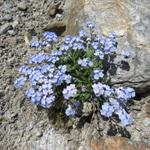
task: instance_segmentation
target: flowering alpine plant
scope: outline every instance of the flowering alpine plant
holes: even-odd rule
[[[25,65],[20,66],[19,70],[20,76],[14,83],[16,88],[22,88],[26,83],[25,94],[26,96],[33,104],[43,106],[41,107],[48,108],[55,107],[59,105],[62,109],[60,110],[69,117],[74,117],[78,115],[77,109],[85,102],[90,102],[98,111],[101,115],[105,117],[110,118],[117,115],[121,122],[125,126],[132,124],[132,119],[127,111],[126,105],[129,100],[135,97],[135,90],[130,87],[116,87],[111,84],[110,76],[108,64],[112,64],[112,57],[114,58],[120,55],[126,59],[130,57],[129,52],[122,51],[121,53],[117,53],[117,46],[116,35],[114,32],[110,34],[106,37],[101,35],[97,35],[94,30],[95,26],[90,22],[86,23],[89,31],[80,30],[78,35],[74,36],[66,36],[58,42],[58,38],[56,34],[52,32],[45,32],[43,35],[43,40],[39,41],[35,41],[31,43],[31,48],[35,48],[35,54],[30,57]],[[42,51],[44,47],[49,47],[49,52]]]

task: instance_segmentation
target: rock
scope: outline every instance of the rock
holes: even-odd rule
[[[4,1],[2,0],[0,0],[0,6],[2,6]]]
[[[12,21],[13,17],[12,19],[12,15],[8,14],[6,15],[2,18],[2,21]]]
[[[87,114],[91,113],[93,109],[91,108],[93,107],[91,103],[88,102],[84,102],[83,105],[83,111],[82,109],[83,113]]]
[[[145,109],[146,113],[146,116],[150,118],[150,103],[146,104],[146,111]]]
[[[65,17],[67,26],[66,27],[66,34],[76,34],[80,28],[85,27],[86,22],[90,20],[90,21],[94,22],[97,32],[106,35],[110,32],[115,31],[117,35],[118,45],[118,49],[123,50],[128,50],[134,54],[135,54],[135,58],[129,60],[128,62],[130,66],[130,71],[119,69],[117,70],[117,74],[114,76],[112,76],[112,83],[116,85],[123,84],[126,86],[131,86],[136,88],[137,93],[144,93],[150,89],[150,66],[150,51],[150,30],[149,26],[150,22],[150,18],[148,17],[150,14],[149,8],[150,10],[149,0],[145,0],[144,2],[136,0],[132,1],[132,0],[125,1],[103,0],[94,0],[94,2],[90,0],[74,0],[70,1],[67,1],[64,7],[66,16]]]
[[[47,129],[43,134],[43,136],[35,141],[35,142],[32,143],[32,147],[35,147],[35,150],[45,149],[49,148],[48,149],[50,148],[52,150],[69,150],[67,141],[65,136],[61,135],[58,134],[58,132],[57,134],[55,130],[51,129]]]
[[[61,3],[60,1],[56,3],[54,2],[51,3],[48,8],[48,15],[51,16],[55,16],[58,9]]]
[[[134,105],[129,108],[132,110],[137,111],[141,111],[141,107],[143,106]]]
[[[17,21],[16,19],[14,22],[13,20],[12,27],[15,29],[19,23],[18,19]]]
[[[143,121],[144,126],[146,127],[150,127],[150,118],[145,118]]]
[[[10,112],[12,113],[9,112],[6,116],[5,114],[6,121],[7,119],[9,124],[16,122],[14,121],[17,121],[18,117],[18,113],[16,112]]]
[[[26,45],[30,45],[30,43],[32,39],[31,33],[29,32],[25,32],[24,35],[24,40]]]
[[[54,21],[52,22],[51,22],[47,25],[45,26],[43,30],[45,31],[49,31],[54,32],[58,35],[60,36],[61,35],[65,32],[66,28],[66,25],[64,21]]]
[[[12,36],[16,34],[14,31],[15,30],[10,30],[8,31],[9,35],[13,35]]]
[[[27,9],[27,4],[26,6],[25,2],[20,2],[20,4],[19,2],[17,6],[18,8],[18,9],[22,11],[26,11]]]
[[[56,14],[56,20],[61,21],[63,20],[64,15],[62,14]]]
[[[134,143],[127,139],[122,137],[110,137],[112,138],[108,138],[98,141],[92,140],[91,142],[91,146],[92,150],[136,150],[134,149],[139,150],[146,150],[150,149],[150,145],[147,145],[141,142],[135,143]]]
[[[4,91],[0,89],[0,97],[1,99],[4,95]]]
[[[4,34],[5,33],[12,28],[11,24],[10,23],[6,23],[0,27],[0,35]]]
[[[16,37],[9,37],[5,39],[5,44],[7,45],[16,46],[17,45],[17,41]]]

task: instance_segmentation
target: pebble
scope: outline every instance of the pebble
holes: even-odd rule
[[[4,91],[2,90],[0,90],[0,98],[4,96]]]
[[[12,28],[11,24],[10,23],[6,23],[0,27],[0,35],[4,34],[5,33]]]
[[[92,104],[88,102],[85,102],[83,105],[83,113],[88,113],[92,111]]]
[[[61,21],[63,20],[64,15],[60,14],[56,14],[56,20]]]
[[[141,111],[142,107],[143,106],[134,105],[130,107],[131,110],[140,111]]]
[[[15,28],[16,28],[19,23],[19,22],[20,21],[16,20],[12,23],[12,27]]]
[[[27,7],[25,3],[24,2],[20,2],[17,6],[19,10],[24,11],[28,10],[27,9]]]
[[[36,131],[36,135],[35,136],[39,138],[40,137],[44,134],[43,133],[42,131]]]
[[[2,6],[4,1],[2,0],[0,0],[0,6]]]
[[[10,30],[8,31],[9,35],[13,35],[11,36],[15,35],[15,34],[14,30]]]
[[[13,17],[12,19],[12,15],[8,14],[6,15],[2,18],[2,21],[12,21]]]
[[[146,127],[150,126],[150,118],[145,118],[143,121],[144,126]]]

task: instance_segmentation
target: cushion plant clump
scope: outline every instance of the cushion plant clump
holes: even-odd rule
[[[83,30],[79,31],[78,36],[70,36],[68,35],[63,38],[60,43],[56,34],[52,32],[45,32],[43,35],[43,40],[39,41],[35,41],[31,43],[31,47],[35,49],[35,54],[31,56],[28,60],[27,64],[20,66],[19,70],[20,76],[14,83],[16,88],[22,88],[24,84],[28,83],[25,94],[28,99],[35,105],[39,105],[47,109],[59,105],[62,109],[62,113],[66,114],[69,117],[75,117],[79,115],[77,110],[84,102],[88,102],[95,106],[95,107],[101,115],[110,119],[113,115],[117,115],[123,125],[126,126],[132,123],[132,119],[128,113],[126,107],[127,102],[132,98],[135,97],[135,92],[133,88],[129,87],[118,87],[112,86],[110,78],[110,74],[111,64],[113,63],[113,59],[119,55],[121,55],[126,58],[131,56],[127,53],[123,52],[119,54],[117,51],[117,44],[116,37],[115,33],[111,33],[107,38],[101,35],[97,35],[94,30],[94,26],[91,22],[87,22],[88,33]],[[49,47],[49,52],[45,52],[41,49],[44,47]]]

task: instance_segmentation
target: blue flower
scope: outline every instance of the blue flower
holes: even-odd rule
[[[67,66],[65,65],[60,65],[58,68],[58,70],[59,68],[62,73],[66,73],[67,69]]]
[[[66,75],[65,74],[64,79],[67,84],[71,83],[72,77],[71,75]]]
[[[87,28],[92,29],[96,28],[95,27],[93,23],[89,21],[87,23]]]
[[[65,112],[66,115],[70,117],[74,117],[76,113],[77,112],[73,109],[72,109],[71,105],[68,105],[68,107]]]
[[[124,91],[126,94],[127,99],[134,98],[135,96],[135,90],[133,88],[127,87],[127,89],[126,87]]]
[[[103,78],[104,74],[103,75],[103,70],[97,69],[95,69],[92,74],[93,78],[96,80],[100,79],[98,78]]]
[[[119,118],[121,121],[121,122],[124,126],[128,126],[129,125],[132,123],[132,119],[130,115],[123,109],[118,110],[116,113],[119,117]]]
[[[105,116],[106,117],[111,117],[114,111],[114,108],[107,102],[105,102],[102,106],[101,115]]]
[[[64,43],[67,44],[73,43],[72,42],[72,36],[66,35],[64,38]]]
[[[37,48],[41,46],[41,41],[35,41],[31,43],[31,47],[33,47]]]
[[[109,97],[113,95],[114,94],[114,90],[107,85],[104,85],[104,97]]]
[[[42,65],[41,69],[40,69],[42,74],[50,72],[53,72],[54,70],[53,66],[48,64],[43,64],[45,65]]]
[[[85,46],[81,43],[74,43],[73,46],[73,50],[84,50],[85,48]]]
[[[58,60],[59,62],[59,57],[57,56],[50,56],[48,60],[47,61],[52,63],[55,64]]]
[[[104,54],[101,50],[97,49],[94,54],[94,55],[99,57],[100,60],[103,60],[104,58]]]
[[[28,62],[29,64],[33,64],[36,63],[34,64],[40,63],[47,60],[49,57],[48,55],[40,53],[38,53],[34,55],[29,58]]]
[[[72,37],[72,43],[78,42],[76,43],[81,42],[82,42],[81,38],[79,36],[76,36]]]
[[[92,86],[94,93],[96,96],[97,97],[102,96],[104,93],[104,85],[99,82],[92,85]]]
[[[55,96],[53,95],[51,95],[46,98],[47,108],[51,107],[53,103],[55,100]]]
[[[43,96],[42,92],[37,91],[34,98],[36,100],[34,101],[36,104],[40,104],[40,102]]]
[[[124,102],[130,99],[131,98],[135,97],[135,90],[132,88],[127,87],[129,88],[118,87],[120,88],[116,88],[115,91],[117,98],[120,99],[124,100]]]
[[[53,32],[45,32],[43,35],[46,41],[51,42],[56,42],[57,40],[57,35]]]
[[[21,88],[24,84],[27,79],[26,77],[22,76],[18,78],[14,83],[15,87],[17,88]]]
[[[50,45],[48,41],[42,41],[41,46],[50,46]]]
[[[79,37],[86,37],[87,34],[86,33],[84,30],[80,30],[79,33]]]
[[[111,39],[116,39],[116,33],[115,32],[111,32],[108,37]]]
[[[27,98],[30,98],[35,97],[36,93],[35,89],[32,87],[28,89],[25,94],[26,94]]]
[[[106,44],[105,43],[106,38],[104,36],[100,35],[97,37],[97,41],[102,45]]]
[[[63,94],[64,98],[68,100],[69,98],[74,97],[75,97],[77,93],[77,88],[76,90],[75,84],[70,84],[70,85],[66,87],[63,91]]]
[[[122,51],[121,54],[123,56],[126,58],[128,58],[132,55],[128,52],[130,51]]]
[[[62,51],[58,50],[52,50],[51,52],[51,56],[61,56],[62,55]]]
[[[70,49],[72,45],[71,46],[66,44],[62,44],[62,46],[61,44],[59,49],[62,53],[62,54],[66,52]]]
[[[114,99],[113,100],[111,103],[111,104],[113,107],[115,111],[117,111],[123,107],[121,105],[119,101],[120,100]]]
[[[92,67],[93,66],[93,62],[88,59],[89,58],[83,58],[85,59],[80,59],[78,60],[78,64],[82,66],[83,67],[88,67],[86,66]]]
[[[116,52],[117,48],[116,50],[116,41],[113,39],[105,39],[104,47],[104,51],[106,54],[110,54]]]
[[[99,42],[92,42],[91,44],[94,49],[97,50],[99,45]]]
[[[41,74],[40,70],[34,70],[29,76],[29,81],[30,81],[32,85],[36,85],[38,80],[43,77],[42,72]]]
[[[19,72],[22,74],[27,74],[27,72],[29,69],[30,68],[24,65],[21,65],[19,69]]]

